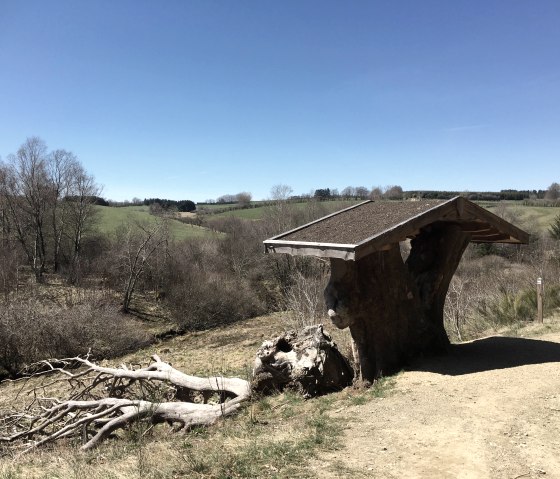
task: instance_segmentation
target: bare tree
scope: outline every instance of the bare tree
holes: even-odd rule
[[[395,200],[399,200],[403,199],[403,188],[397,185],[393,185],[395,186],[388,186],[385,188],[384,197],[387,199]]]
[[[245,206],[250,204],[252,198],[252,194],[249,192],[241,192],[236,195],[236,197],[237,201],[240,205]]]
[[[383,192],[381,187],[377,186],[377,187],[372,188],[371,193],[370,191],[369,198],[372,200],[377,200],[382,198],[383,196]]]
[[[281,184],[277,184],[272,187],[270,197],[274,201],[283,201],[289,199],[290,195],[293,193],[293,189],[289,185]]]
[[[355,192],[355,196],[359,197],[360,198],[367,198],[369,194],[369,189],[363,186],[358,186],[360,187],[356,187]]]
[[[356,188],[351,186],[347,186],[340,192],[341,196],[346,197],[352,197],[356,196]]]
[[[71,242],[70,282],[77,282],[79,275],[80,263],[83,239],[85,235],[92,226],[95,220],[94,198],[100,195],[101,189],[95,182],[93,177],[87,174],[81,165],[78,163],[74,165],[72,173],[71,196],[67,198],[68,216],[68,236]]]
[[[52,152],[47,158],[46,162],[48,177],[51,184],[51,197],[49,201],[53,241],[52,253],[53,257],[53,271],[59,272],[61,247],[67,221],[68,203],[60,200],[69,196],[72,182],[72,173],[77,163],[77,158],[71,153],[60,149]]]
[[[18,241],[21,245],[38,282],[42,282],[46,264],[47,246],[47,238],[46,227],[48,210],[52,196],[52,186],[48,179],[46,160],[47,151],[45,143],[37,137],[27,139],[15,155],[10,155],[1,178],[0,193],[3,199],[4,206],[14,233]]]
[[[560,184],[556,182],[553,182],[549,187],[546,192],[545,197],[545,199],[554,200],[556,200],[560,198]]]
[[[92,196],[98,194],[99,190],[91,177],[87,175],[75,155],[65,150],[60,149],[48,154],[46,145],[40,138],[31,137],[23,144],[15,155],[9,155],[7,164],[0,166],[0,201],[2,213],[2,232],[4,243],[14,238],[19,242],[34,273],[37,282],[41,282],[48,262],[52,261],[54,272],[59,271],[63,245],[68,234],[72,239],[73,253],[68,256],[74,261],[78,253],[82,235],[91,210]]]
[[[292,209],[288,201],[289,198],[293,191],[293,190],[290,186],[282,184],[272,186],[270,197],[273,203],[266,211],[267,221],[271,226],[271,234],[278,233],[290,226],[290,213]]]
[[[130,305],[134,291],[150,260],[156,251],[168,242],[168,234],[167,221],[164,219],[158,219],[153,223],[128,223],[117,235],[117,244],[120,249],[117,260],[123,281],[123,296],[122,311],[126,313],[130,312]]]

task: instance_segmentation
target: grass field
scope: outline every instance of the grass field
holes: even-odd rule
[[[504,213],[504,206],[507,210],[506,219],[511,221],[522,228],[526,227],[529,231],[535,231],[546,232],[554,220],[560,213],[560,208],[556,207],[528,206],[523,205],[522,202],[487,202],[479,204],[494,213],[500,215]],[[232,209],[224,212],[211,215],[212,218],[216,218],[235,217],[250,220],[259,220],[265,217],[268,206],[262,206],[258,207],[245,209]],[[341,200],[324,203],[332,211],[345,208],[361,202],[356,200]],[[302,209],[306,208],[308,204],[304,202],[294,204],[297,208]]]
[[[234,217],[251,220],[259,220],[264,218],[269,207],[270,206],[258,206],[258,207],[246,209],[234,209],[213,215],[212,216],[213,218]],[[333,201],[325,202],[324,204],[328,209],[329,211],[333,211],[346,208],[353,205],[361,202],[361,200],[339,200],[337,201]],[[308,206],[308,202],[303,202],[299,203],[294,203],[295,207],[302,210]]]
[[[496,214],[500,214],[500,209],[505,208],[509,210],[513,218],[518,218],[518,221],[512,220],[521,227],[527,226],[530,230],[532,228],[542,232],[547,231],[554,220],[560,213],[560,207],[526,206],[519,202],[502,202],[500,203],[486,203],[480,204],[490,211]]]
[[[151,223],[156,222],[156,217],[149,214],[149,208],[145,206],[111,207],[95,206],[98,216],[97,226],[102,233],[108,234],[112,234],[122,225],[130,221],[143,221]],[[171,219],[169,225],[171,234],[174,239],[179,240],[190,238],[201,238],[213,234],[208,229],[193,225],[186,224]]]
[[[197,205],[197,210],[200,211],[209,210],[209,211],[225,209],[236,209],[238,208],[238,204],[234,203],[235,204],[226,204],[215,203],[211,204]],[[251,204],[256,206],[260,205],[264,203],[263,201],[252,201]]]

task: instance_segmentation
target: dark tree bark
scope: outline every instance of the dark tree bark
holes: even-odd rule
[[[355,262],[331,258],[331,277],[324,294],[331,319],[338,328],[349,327],[354,343],[355,360],[359,367],[361,380],[372,381],[377,377],[395,372],[410,358],[420,353],[441,351],[449,344],[443,323],[443,310],[447,289],[469,239],[457,225],[437,223],[425,229],[413,240],[411,252],[405,263],[402,258],[398,243],[390,245],[383,251],[378,251]]]
[[[443,313],[447,292],[452,278],[458,266],[463,253],[469,242],[470,238],[468,234],[464,233],[458,225],[446,223],[435,223],[420,235],[411,241],[411,251],[406,264],[414,279],[419,292],[423,310],[427,320],[434,330],[436,342],[431,349],[436,349],[449,343],[445,330]]]

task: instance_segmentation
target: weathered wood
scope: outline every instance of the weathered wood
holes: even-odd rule
[[[537,322],[542,323],[543,323],[543,285],[542,278],[539,277],[537,280],[537,319],[536,317]]]
[[[366,381],[373,381],[376,377],[393,372],[399,368],[409,355],[414,354],[419,349],[414,344],[427,328],[423,317],[415,314],[420,308],[419,297],[415,285],[404,264],[397,244],[387,251],[376,252],[356,262],[346,262],[335,259],[331,259],[331,277],[324,294],[331,319],[338,328],[349,327],[354,343],[360,378]]]
[[[301,255],[323,257],[333,257],[348,260],[354,260],[354,245],[348,244],[326,243],[317,243],[294,241],[282,241],[271,239],[264,241],[265,248],[265,252],[282,253],[287,253],[293,255]]]
[[[528,244],[530,237],[529,233],[526,232],[496,215],[470,201],[465,203],[465,212],[475,217],[488,222],[491,225],[497,228],[501,232],[506,234],[511,238],[511,242],[514,242],[518,244]]]
[[[336,258],[353,261],[355,258],[355,253],[352,251],[348,251],[337,249],[310,247],[286,246],[267,246],[266,253],[285,253],[294,256],[310,256],[322,258]]]
[[[289,331],[272,340],[265,341],[257,352],[253,374],[252,384],[253,390],[263,393],[292,389],[296,390],[307,398],[341,389],[351,384],[353,379],[353,372],[348,362],[340,352],[328,334],[324,332],[322,324],[305,328],[300,331]]]
[[[406,261],[406,265],[416,284],[422,304],[422,309],[433,330],[433,342],[429,349],[433,351],[440,350],[449,343],[444,327],[443,314],[445,300],[449,285],[459,263],[463,253],[469,242],[469,235],[463,232],[460,226],[446,223],[434,223],[421,234],[411,242],[411,251]]]
[[[361,377],[368,381],[396,370],[410,357],[422,352],[432,352],[444,349],[449,342],[443,324],[443,309],[449,284],[469,241],[483,243],[498,242],[518,244],[528,242],[529,234],[460,196],[446,202],[436,203],[427,201],[415,208],[412,202],[398,204],[386,203],[386,213],[381,204],[363,206],[360,210],[354,209],[344,216],[344,211],[314,222],[307,232],[305,226],[273,238],[273,243],[266,246],[268,251],[302,254],[331,258],[331,277],[325,293],[329,316],[338,328],[349,327],[353,339]],[[400,254],[399,243],[407,239],[411,239],[411,251],[405,263]],[[348,243],[356,240],[356,244],[331,243],[337,238]],[[327,246],[319,241],[323,237],[332,241]],[[404,213],[421,212],[404,219]],[[369,234],[368,227],[372,232],[363,240],[359,236]],[[362,222],[359,214],[365,215]]]
[[[153,423],[167,422],[174,425],[177,430],[213,424],[219,419],[236,412],[251,395],[250,382],[239,378],[212,377],[202,378],[184,374],[154,355],[153,361],[148,367],[137,369],[104,367],[79,357],[57,360],[63,367],[56,367],[49,361],[42,362],[48,369],[34,375],[57,374],[66,379],[71,388],[67,400],[41,396],[46,385],[40,384],[27,393],[36,398],[32,404],[25,407],[24,412],[16,411],[12,414],[6,414],[0,424],[0,443],[26,443],[26,451],[62,438],[82,437],[84,450],[94,448],[116,431],[138,421],[147,420]],[[152,401],[139,398],[135,386],[140,384],[140,392],[153,390],[155,382],[169,386],[168,392],[174,391],[176,400],[161,399]],[[203,403],[188,402],[192,393],[202,396]],[[220,401],[212,404],[205,403],[214,393]],[[84,366],[82,370],[72,370],[64,368],[78,364]],[[56,383],[57,379],[51,378],[51,385]],[[108,397],[99,397],[104,393]]]
[[[332,221],[336,217],[343,217],[345,213],[371,202],[364,202],[276,236],[264,242],[266,252],[285,253],[293,255],[305,255],[328,258],[337,258],[356,261],[375,252],[390,249],[392,244],[416,237],[426,227],[436,222],[449,222],[460,226],[463,231],[472,234],[472,241],[484,243],[491,242],[499,242],[516,244],[527,243],[529,238],[528,234],[494,214],[461,197],[457,197],[450,200],[437,204],[426,210],[389,227],[381,231],[372,231],[370,235],[358,241],[354,244],[330,243],[318,241],[298,241],[297,232],[303,233],[309,227],[315,227],[319,223]],[[387,211],[391,211],[395,204],[387,202]],[[355,211],[349,214],[355,215]]]
[[[353,263],[335,259],[331,259],[331,277],[325,292],[325,298],[331,321],[339,328],[349,327],[356,346],[361,379],[371,381],[384,374],[395,372],[410,358],[422,352],[435,352],[443,350],[449,344],[443,323],[443,308],[448,287],[469,238],[457,225],[442,223],[430,226],[411,242],[411,252],[405,264],[402,259],[398,243],[394,244],[390,249],[373,253]]]

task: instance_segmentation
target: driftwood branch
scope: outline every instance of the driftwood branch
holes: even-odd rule
[[[0,414],[0,443],[15,443],[23,445],[24,452],[39,446],[62,438],[75,437],[83,439],[82,449],[86,450],[95,447],[119,429],[123,428],[136,421],[145,420],[154,423],[166,422],[179,431],[201,425],[210,425],[220,418],[236,412],[242,403],[248,399],[251,391],[249,382],[238,378],[210,377],[204,378],[188,375],[174,368],[154,354],[148,367],[132,369],[122,365],[117,368],[104,367],[80,357],[41,363],[42,371],[30,375],[31,387],[26,391],[32,401],[21,411]],[[67,399],[63,400],[45,396],[49,387],[59,386],[64,383],[68,391]],[[76,366],[80,369],[69,369]]]

